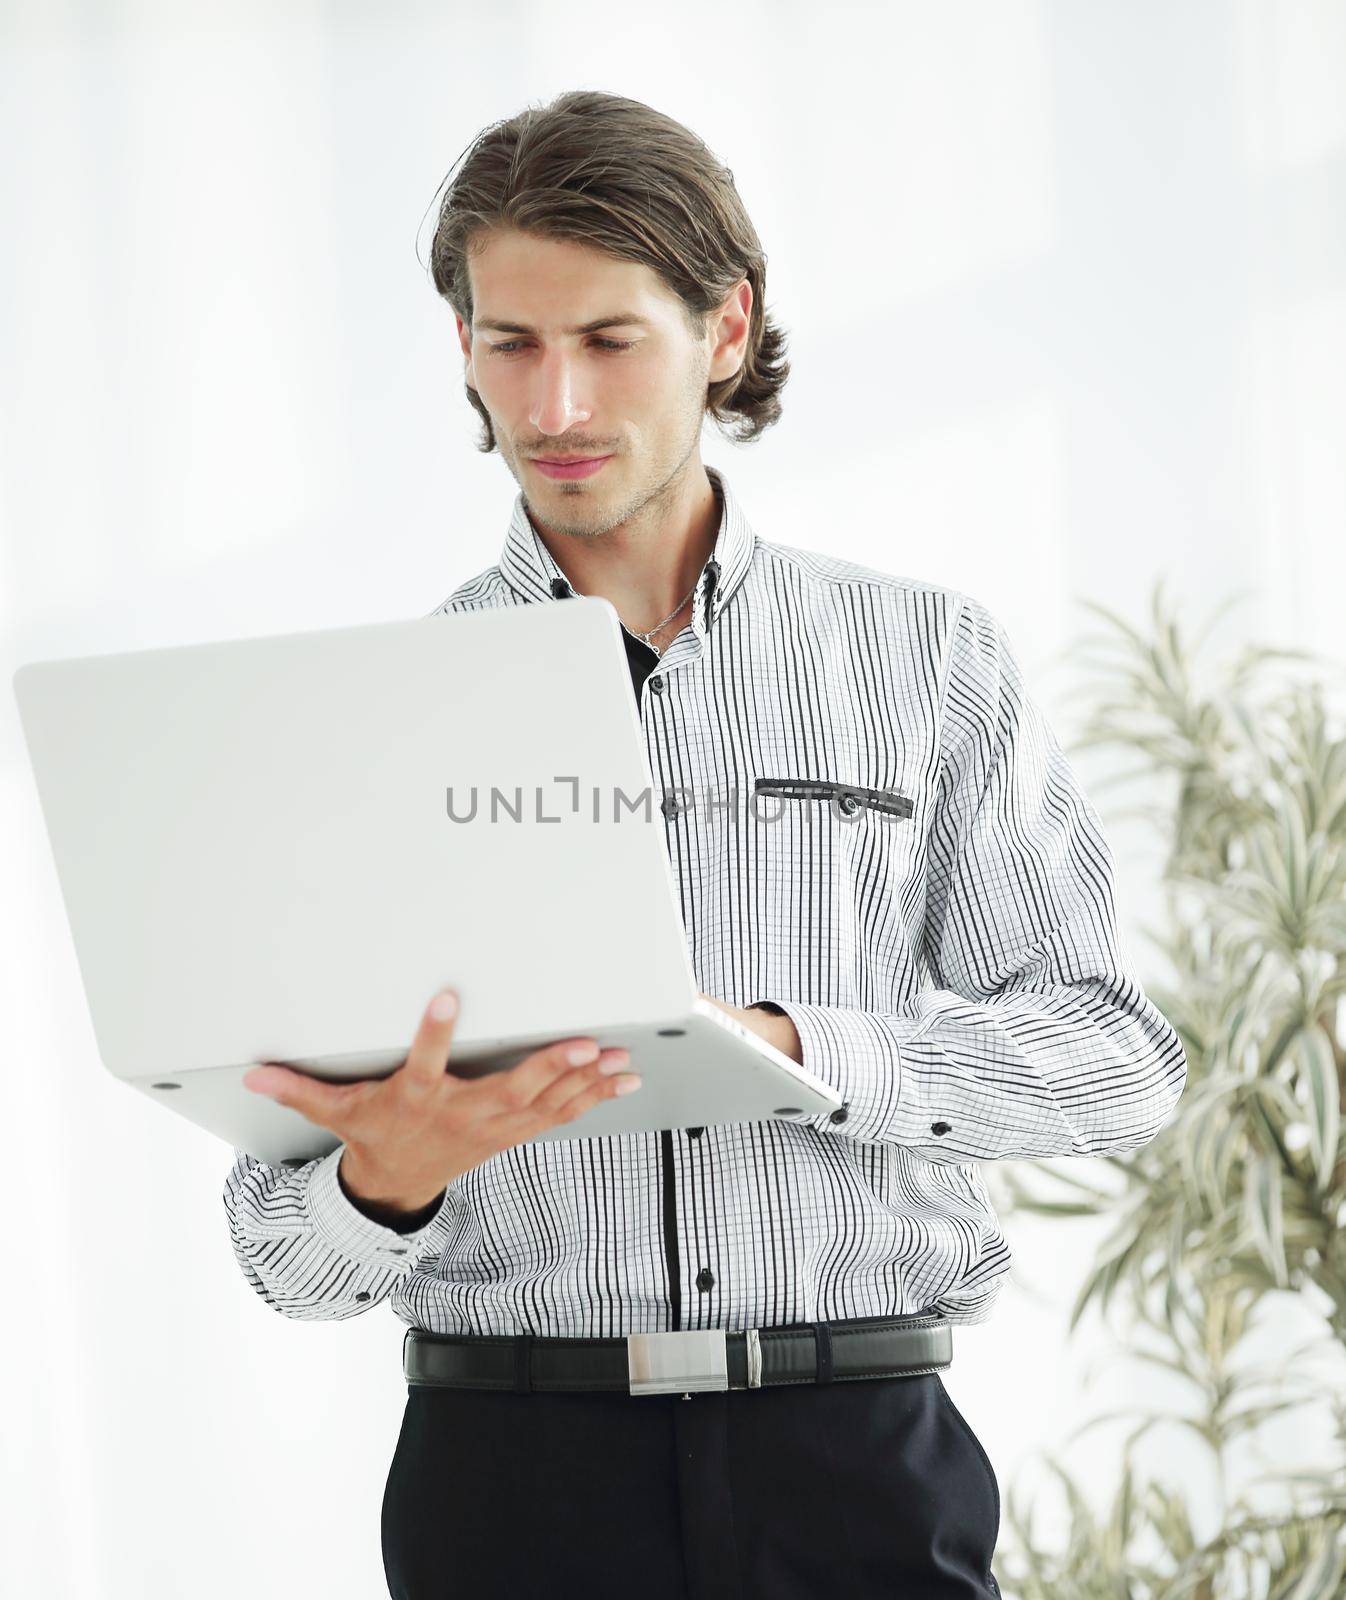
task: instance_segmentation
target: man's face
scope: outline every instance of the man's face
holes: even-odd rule
[[[475,320],[470,335],[461,318],[456,319],[467,366],[466,381],[475,389],[491,418],[498,448],[538,518],[559,531],[594,535],[621,524],[673,480],[699,446],[708,384],[739,370],[752,291],[745,281],[727,298],[728,314],[712,314],[705,339],[693,339],[677,299],[644,264],[620,261],[582,245],[497,229],[469,260]],[[549,477],[536,463],[536,457],[609,457],[594,474],[576,477]],[[634,319],[583,332],[570,331],[616,316]]]

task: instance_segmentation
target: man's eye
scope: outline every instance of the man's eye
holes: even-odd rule
[[[622,341],[599,338],[594,342],[602,348],[613,351],[623,351],[634,347],[635,341]],[[488,347],[493,353],[513,354],[518,347],[521,341],[508,341],[502,343],[492,344]]]

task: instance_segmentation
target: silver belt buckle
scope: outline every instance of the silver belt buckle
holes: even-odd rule
[[[694,1391],[729,1390],[726,1335],[723,1329],[627,1334],[630,1394],[681,1393],[688,1395]]]

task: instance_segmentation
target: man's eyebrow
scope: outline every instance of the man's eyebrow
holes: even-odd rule
[[[650,329],[656,327],[652,320],[634,313],[623,312],[561,331],[567,335],[578,335],[618,326],[635,326]],[[497,319],[476,319],[474,329],[516,334],[532,335],[539,331],[524,325]]]

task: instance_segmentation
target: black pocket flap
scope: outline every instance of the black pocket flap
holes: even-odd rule
[[[753,793],[804,799],[837,799],[843,812],[852,813],[861,806],[901,818],[912,816],[913,802],[898,790],[874,789],[827,780],[784,777],[759,777],[754,779]]]

